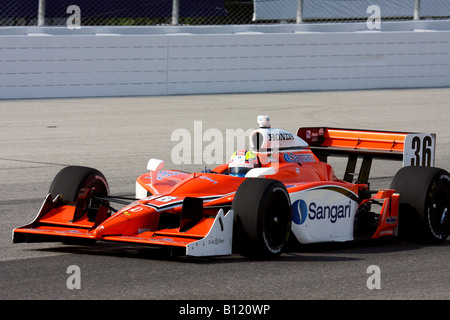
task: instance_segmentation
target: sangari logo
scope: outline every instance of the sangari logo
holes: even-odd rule
[[[293,223],[299,225],[303,224],[306,220],[307,217],[311,220],[321,220],[328,219],[331,223],[335,223],[338,219],[351,217],[351,200],[347,205],[342,204],[332,205],[320,205],[315,202],[311,202],[308,207],[305,201],[300,199],[294,202],[292,206],[292,219]]]

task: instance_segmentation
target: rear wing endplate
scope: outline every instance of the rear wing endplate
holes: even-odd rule
[[[365,130],[319,127],[298,128],[297,135],[308,143],[311,149],[320,160],[326,162],[328,156],[343,156],[349,158],[344,179],[349,182],[353,180],[352,174],[358,157],[362,157],[363,161],[358,182],[363,183],[367,183],[369,173],[372,159],[398,160],[403,162],[403,166],[434,166],[435,160],[435,153],[436,135],[432,133],[418,133]]]

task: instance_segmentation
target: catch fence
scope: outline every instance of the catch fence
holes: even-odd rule
[[[444,0],[130,0],[126,1],[122,0],[3,0],[0,4],[0,26],[60,26],[77,24],[81,26],[145,26],[168,25],[231,25],[254,24],[300,23],[358,22],[373,18],[390,20],[450,19],[450,0]]]

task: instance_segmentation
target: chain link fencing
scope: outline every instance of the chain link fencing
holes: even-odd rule
[[[144,26],[167,25],[219,25],[242,24],[299,23],[337,22],[351,22],[364,21],[375,15],[384,20],[450,19],[450,0],[130,0],[126,1],[122,0],[1,0],[0,5],[0,26],[63,26],[78,20],[81,26]]]

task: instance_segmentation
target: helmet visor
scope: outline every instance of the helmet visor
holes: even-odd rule
[[[244,177],[246,173],[252,169],[253,168],[247,167],[229,167],[229,174],[232,175],[242,177]]]

